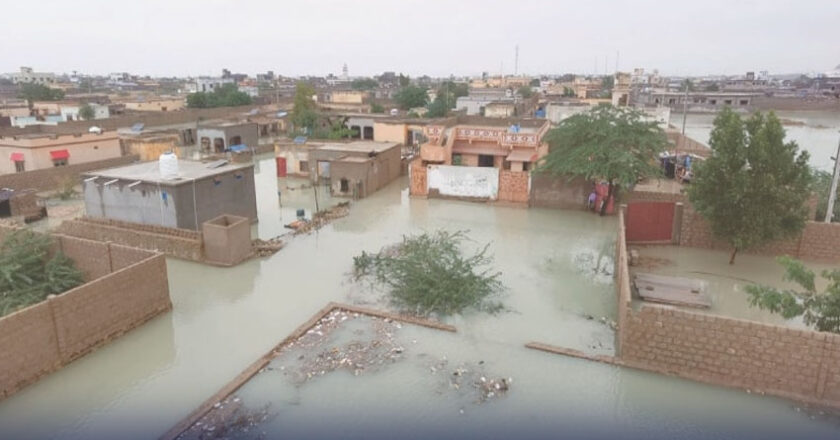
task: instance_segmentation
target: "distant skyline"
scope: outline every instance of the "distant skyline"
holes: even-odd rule
[[[370,76],[389,71],[435,76],[514,73],[514,48],[519,45],[519,74],[578,73],[613,73],[618,55],[618,70],[627,71],[639,67],[669,75],[741,74],[766,70],[773,74],[829,71],[840,63],[840,0],[801,0],[796,2],[769,0],[709,0],[698,2],[639,0],[628,2],[599,0],[582,2],[520,0],[515,2],[476,1],[396,0],[294,2],[241,0],[124,0],[109,2],[78,0],[72,2],[45,0],[34,5],[16,1],[4,5],[0,20],[0,73],[16,72],[23,65],[42,72],[101,74],[120,72],[156,76],[218,76],[223,68],[252,75],[269,70],[286,76],[341,74],[341,67],[346,62],[351,76]]]

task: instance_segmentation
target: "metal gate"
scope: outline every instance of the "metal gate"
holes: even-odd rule
[[[286,158],[284,157],[276,157],[277,175],[277,177],[286,177],[287,173],[287,167]]]
[[[638,201],[628,203],[626,215],[626,238],[628,242],[664,242],[672,240],[675,208],[675,202],[646,202]]]

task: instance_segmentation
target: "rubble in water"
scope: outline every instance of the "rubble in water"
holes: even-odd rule
[[[383,367],[403,359],[405,349],[396,342],[394,335],[403,325],[388,318],[372,317],[340,310],[336,310],[323,318],[298,339],[287,344],[277,351],[275,361],[261,371],[280,371],[296,385],[301,385],[310,380],[336,370],[345,369],[356,375],[377,371]],[[366,335],[364,330],[356,330],[355,335],[364,337],[341,344],[325,346],[329,333],[343,323],[361,316],[370,321],[372,333]],[[295,356],[302,350],[303,354]]]
[[[285,244],[279,236],[267,240],[257,239],[252,239],[252,249],[255,257],[263,257],[272,255],[284,247]]]
[[[441,394],[447,390],[454,390],[464,393],[474,389],[476,396],[474,404],[482,404],[489,400],[503,396],[508,392],[514,380],[510,377],[492,378],[485,370],[483,361],[479,361],[475,366],[465,363],[458,366],[453,369],[448,368],[448,359],[445,357],[428,367],[432,375],[441,375],[447,379],[437,391]],[[463,407],[460,412],[464,412]]]
[[[278,415],[269,411],[269,404],[257,409],[250,409],[245,406],[239,397],[230,397],[220,402],[216,403],[209,412],[187,430],[176,438],[181,439],[214,439],[245,438],[264,439],[268,438],[265,432],[259,430],[259,425],[263,424]]]

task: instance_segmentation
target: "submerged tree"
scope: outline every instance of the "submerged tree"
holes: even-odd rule
[[[470,308],[493,313],[503,309],[502,304],[492,299],[505,289],[500,280],[501,273],[488,268],[494,259],[487,254],[489,243],[472,255],[465,256],[461,250],[461,244],[466,238],[465,232],[438,231],[412,236],[404,236],[402,242],[374,254],[364,252],[354,258],[354,274],[357,280],[367,277],[385,288],[392,303],[400,309],[420,316],[456,314]]]
[[[823,270],[821,276],[828,280],[829,284],[824,293],[817,293],[815,282],[815,273],[807,268],[799,261],[787,256],[778,257],[777,261],[787,269],[783,281],[792,281],[801,287],[804,291],[799,291],[788,289],[782,290],[772,287],[753,285],[746,286],[746,290],[750,297],[749,301],[752,306],[778,314],[787,319],[802,316],[804,323],[821,331],[840,333],[840,270]]]
[[[757,113],[746,121],[727,107],[716,116],[710,138],[711,156],[703,163],[695,166],[695,175],[688,192],[690,200],[697,211],[708,221],[715,236],[727,242],[732,248],[730,264],[734,263],[737,252],[796,235],[804,226],[807,215],[806,203],[812,183],[807,151],[799,152],[796,142],[785,142],[785,132],[779,120],[772,112],[767,116]]]
[[[537,172],[572,178],[581,176],[587,180],[604,179],[608,184],[608,196],[599,213],[604,216],[609,201],[615,198],[617,187],[629,188],[642,179],[660,174],[660,169],[657,163],[658,154],[664,150],[667,143],[666,135],[656,122],[645,121],[641,112],[630,108],[601,105],[587,112],[574,115],[562,121],[559,126],[548,133],[546,139],[550,147],[549,153],[537,168]]]

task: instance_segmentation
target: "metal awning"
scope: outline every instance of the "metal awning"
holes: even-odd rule
[[[69,158],[69,154],[68,150],[64,149],[60,150],[58,150],[50,151],[50,155],[53,160],[67,159]]]
[[[506,158],[507,161],[516,162],[535,162],[538,157],[537,151],[530,150],[514,149]]]
[[[12,152],[10,156],[11,161],[16,162],[23,162],[24,160],[24,154],[19,152]]]

